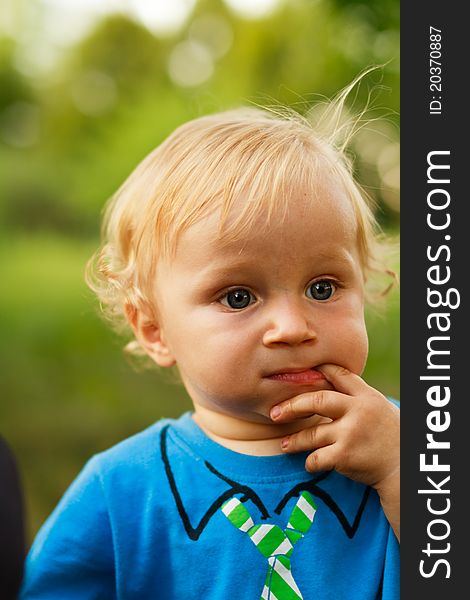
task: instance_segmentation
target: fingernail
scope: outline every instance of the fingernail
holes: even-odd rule
[[[283,450],[287,449],[287,448],[289,444],[289,437],[285,437],[281,442],[281,447]]]
[[[271,418],[274,419],[278,418],[281,414],[281,409],[279,406],[275,406],[271,409],[270,414]]]

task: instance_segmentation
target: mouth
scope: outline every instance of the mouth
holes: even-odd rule
[[[309,384],[326,380],[325,376],[319,371],[314,368],[301,368],[297,369],[286,369],[279,371],[267,376],[267,379],[286,382],[290,383]]]

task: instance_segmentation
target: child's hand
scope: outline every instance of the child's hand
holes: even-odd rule
[[[357,375],[340,366],[329,364],[317,367],[335,389],[304,393],[281,403],[271,409],[271,418],[276,422],[282,423],[316,415],[326,417],[325,421],[284,438],[281,448],[286,452],[312,451],[306,459],[306,469],[311,472],[334,469],[345,476],[373,487],[378,491],[384,512],[396,535],[400,540],[400,424],[399,409],[379,392],[367,384]]]
[[[283,402],[272,409],[271,416],[275,422],[282,423],[317,414],[332,420],[303,430],[289,436],[283,440],[282,449],[286,452],[312,451],[306,461],[306,469],[311,472],[334,469],[343,475],[371,486],[380,491],[381,487],[399,472],[399,410],[379,392],[367,384],[357,375],[337,365],[328,364],[317,367],[335,389],[304,393]],[[281,409],[279,416],[275,416],[277,406]]]

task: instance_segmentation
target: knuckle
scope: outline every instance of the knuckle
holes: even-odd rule
[[[294,413],[295,411],[294,403],[293,403],[292,399],[287,399],[282,406],[282,414],[285,415],[289,415]]]
[[[313,403],[319,408],[323,407],[326,401],[326,397],[325,392],[324,390],[320,390],[313,395],[312,398]]]
[[[293,416],[297,418],[303,416],[303,410],[304,404],[302,398],[298,397],[291,400],[290,401],[291,408]]]
[[[316,446],[317,437],[317,433],[315,428],[311,428],[308,432],[308,436],[309,440],[308,440],[311,446],[314,447]]]
[[[292,416],[297,417],[301,417],[304,413],[310,403],[309,398],[303,395],[300,395],[288,400],[289,406]]]
[[[287,447],[291,450],[296,450],[298,446],[298,437],[296,434],[292,434],[287,437]]]
[[[338,438],[339,436],[341,440],[342,439],[346,438],[349,434],[350,430],[350,424],[348,423],[348,419],[341,418],[336,421],[336,426],[338,430]]]

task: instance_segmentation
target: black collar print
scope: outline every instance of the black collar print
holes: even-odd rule
[[[237,494],[242,494],[241,502],[251,500],[260,511],[262,521],[270,517],[269,512],[257,494],[251,487],[235,482],[215,469],[209,462],[205,460],[205,465],[208,470],[227,484],[229,488],[212,503],[196,527],[192,526],[180,495],[170,463],[167,448],[167,436],[170,425],[166,425],[161,432],[160,444],[162,460],[172,494],[179,514],[188,537],[192,540],[197,541],[212,517],[221,507],[225,502]],[[303,482],[297,484],[288,492],[281,499],[274,512],[279,515],[291,497],[298,497],[302,491],[308,491],[313,495],[321,499],[327,507],[331,510],[338,520],[346,534],[350,538],[354,537],[357,530],[369,496],[371,488],[366,487],[358,510],[352,524],[348,520],[339,506],[327,492],[317,485],[331,474],[332,471],[320,473]]]

